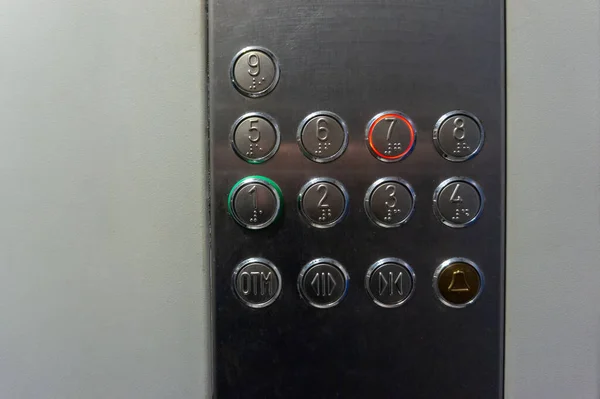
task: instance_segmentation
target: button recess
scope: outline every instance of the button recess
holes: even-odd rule
[[[240,180],[232,188],[228,196],[228,211],[237,223],[246,228],[254,230],[265,228],[274,223],[281,213],[283,201],[281,191],[278,185],[271,179],[261,176],[251,176]]]
[[[385,162],[394,162],[399,161],[409,155],[413,150],[415,145],[417,132],[414,123],[405,115],[398,111],[385,111],[373,117],[367,125],[365,136],[367,146],[370,152],[379,160]]]
[[[275,265],[266,259],[262,258],[250,258],[240,263],[234,270],[232,277],[232,284],[233,290],[237,297],[246,305],[253,308],[263,308],[273,303],[279,297],[281,290],[281,276]]]
[[[453,111],[442,116],[436,124],[433,133],[433,138],[434,144],[438,152],[446,159],[453,162],[460,162],[465,161],[475,156],[482,148],[484,141],[484,130],[480,121],[473,115],[465,111]]]
[[[279,80],[279,69],[278,60],[272,52],[265,48],[256,46],[242,49],[234,58],[230,67],[230,78],[235,88],[242,94],[248,97],[254,98],[263,96],[271,92],[276,86]]]
[[[450,307],[457,308],[463,308],[473,303],[480,295],[484,285],[484,277],[482,273],[475,263],[465,258],[453,258],[445,261],[435,270],[433,278],[433,287],[436,294],[442,303]]]
[[[318,228],[328,228],[340,223],[346,214],[348,209],[348,193],[342,184],[338,181],[331,178],[321,177],[312,179],[302,187],[298,196],[298,206],[300,213],[307,221],[312,226]]]
[[[297,133],[297,142],[302,152],[310,159],[315,162],[321,163],[330,162],[340,157],[346,149],[348,144],[348,130],[342,119],[337,115],[328,111],[319,111],[309,115],[300,123]]]
[[[300,295],[311,305],[318,308],[330,308],[337,305],[343,300],[347,293],[349,281],[349,276],[341,264],[333,259],[329,258],[320,258],[312,261],[305,265],[301,271],[298,278],[297,284]]]
[[[380,227],[389,228],[397,227],[407,222],[414,212],[414,205],[416,197],[414,190],[407,182],[402,179],[391,177],[387,177],[375,181],[369,188],[366,193],[364,201],[364,205],[366,213],[371,220]]]
[[[453,177],[444,181],[436,188],[433,198],[433,209],[435,214],[441,222],[450,227],[455,228],[462,228],[470,225],[476,221],[482,213],[485,199],[482,191],[478,184],[470,178],[464,177]]]

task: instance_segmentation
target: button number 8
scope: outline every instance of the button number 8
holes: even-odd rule
[[[454,119],[453,124],[455,127],[453,131],[453,135],[456,140],[461,141],[465,139],[465,128],[464,130],[465,123],[463,119],[459,117],[458,117]]]

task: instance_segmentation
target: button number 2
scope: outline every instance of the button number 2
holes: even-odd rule
[[[329,204],[325,203],[328,193],[328,187],[322,184],[317,187],[317,192],[322,193],[322,196],[318,202],[318,207],[321,208],[329,208]]]

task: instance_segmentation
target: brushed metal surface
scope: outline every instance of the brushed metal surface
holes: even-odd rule
[[[459,3],[442,0],[354,1],[257,1],[213,0],[209,2],[209,96],[210,105],[212,242],[216,337],[215,341],[216,385],[218,398],[345,398],[497,398],[502,395],[504,254],[504,2],[499,0],[464,0]],[[284,215],[273,225],[261,231],[246,231],[227,214],[227,193],[238,180],[251,174],[271,178],[283,189]],[[432,195],[439,183],[452,176],[466,176],[478,182],[486,196],[485,209],[475,224],[458,230],[439,223],[432,211]],[[327,109],[344,119],[349,130],[349,147],[339,159],[324,165],[305,158],[296,143],[297,126],[308,114]],[[485,145],[475,158],[461,163],[450,162],[438,154],[432,142],[432,131],[440,116],[458,108],[472,113],[480,120],[486,131]],[[340,224],[328,229],[311,228],[298,213],[295,199],[303,183],[320,176],[338,179],[349,192],[349,212]],[[362,205],[366,190],[377,179],[391,175],[404,179],[416,190],[415,212],[406,225],[391,230],[376,226],[368,218]],[[400,162],[386,163],[377,160],[365,146],[365,126],[374,115],[393,108],[409,116],[419,133],[414,151]],[[281,142],[279,152],[264,164],[250,165],[234,154],[227,136],[234,121],[246,112],[264,112],[274,117],[281,130]],[[343,264],[351,279],[345,299],[332,309],[316,309],[302,300],[295,285],[303,265],[320,256],[333,258]],[[412,298],[399,308],[387,309],[374,304],[362,283],[370,265],[387,256],[401,258],[411,265],[419,282]],[[281,66],[278,86],[266,96],[254,99],[242,96],[230,83],[229,67],[233,57],[246,46],[263,46],[275,54]],[[263,257],[275,263],[282,275],[281,296],[266,309],[250,309],[239,302],[231,290],[231,275],[237,264],[250,257]],[[463,309],[449,308],[438,300],[431,284],[436,266],[453,257],[466,257],[477,264],[485,276],[485,288],[475,303]]]

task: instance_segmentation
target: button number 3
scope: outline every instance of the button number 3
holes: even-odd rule
[[[395,208],[397,204],[397,199],[395,196],[396,192],[396,188],[395,186],[390,184],[385,187],[385,191],[389,193],[389,195],[390,201],[385,201],[385,205],[389,208]]]

